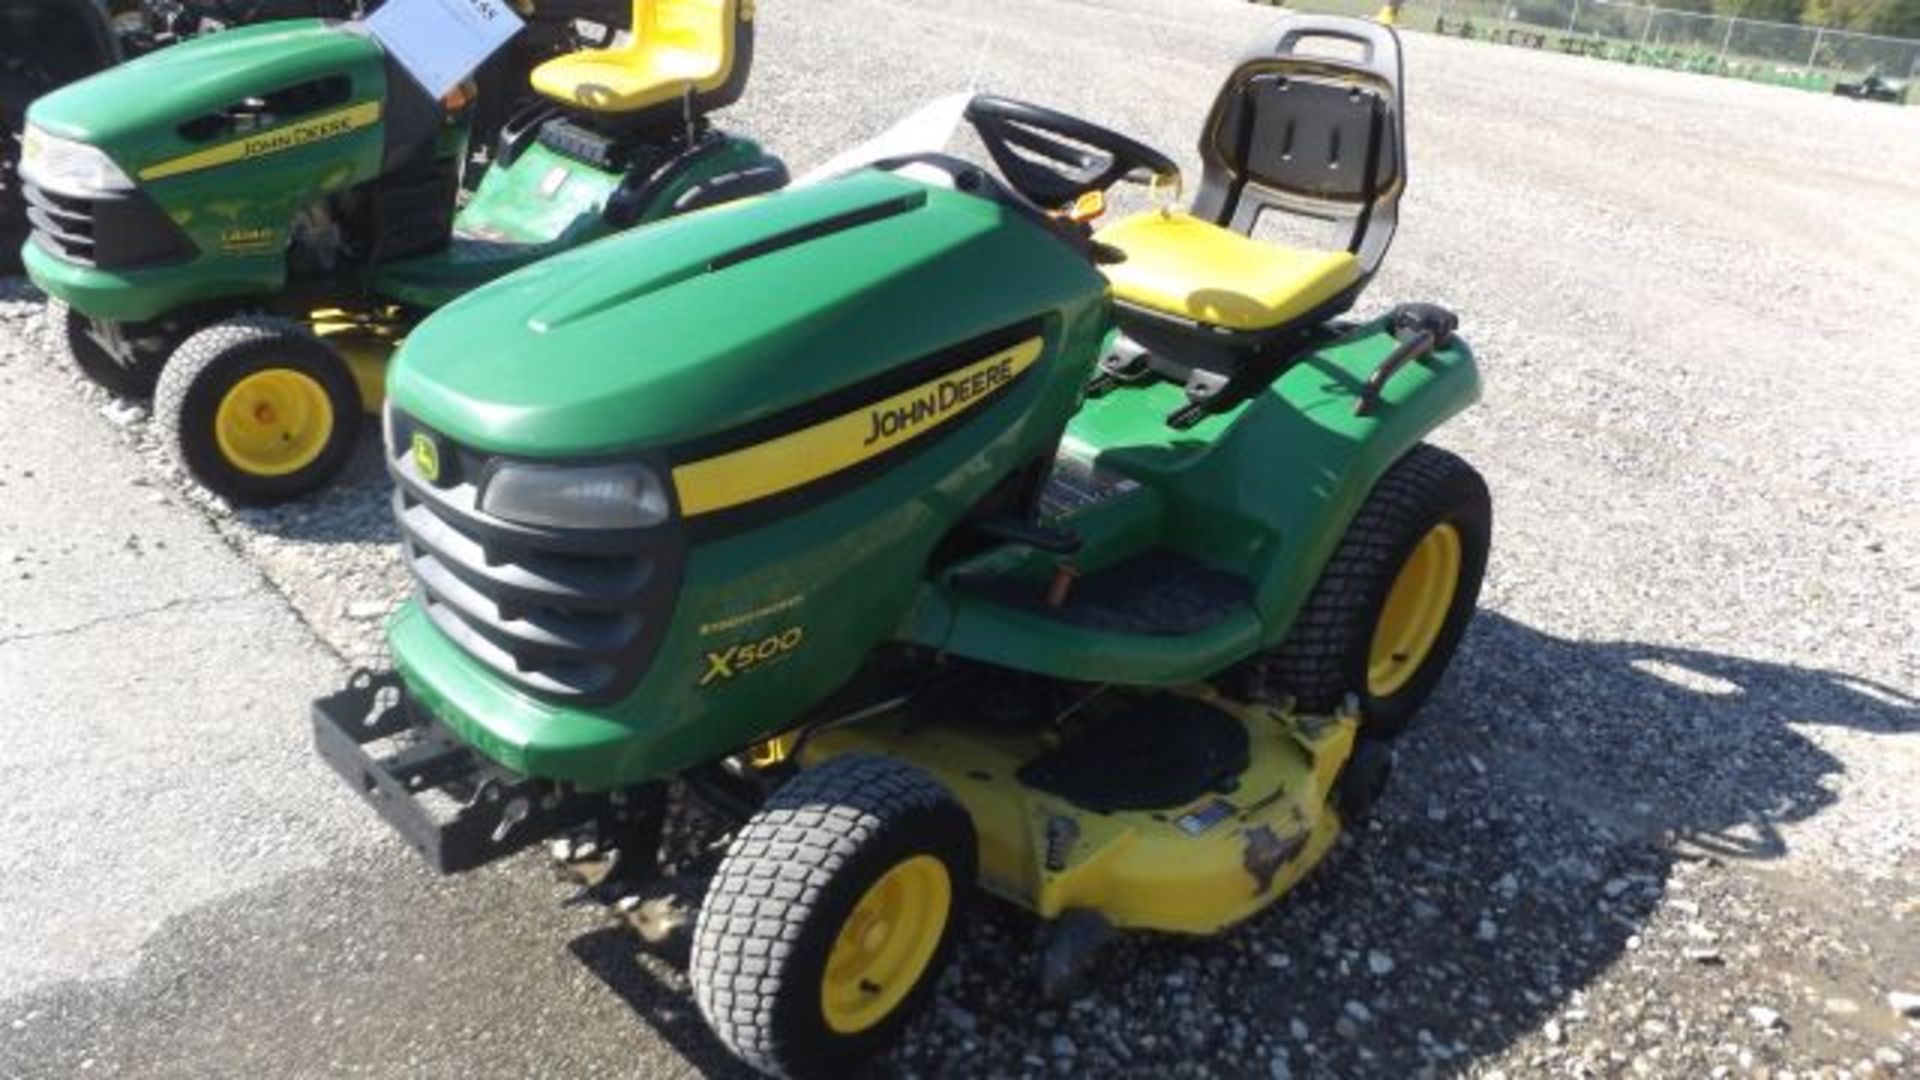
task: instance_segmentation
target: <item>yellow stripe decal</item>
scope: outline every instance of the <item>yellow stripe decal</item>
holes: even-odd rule
[[[978,405],[996,390],[1008,384],[1035,362],[1042,350],[1042,338],[1035,336],[959,369],[859,409],[767,441],[674,468],[673,477],[684,515],[692,516],[730,508],[806,485],[885,453],[927,433]]]
[[[342,135],[378,122],[382,109],[380,101],[369,101],[320,115],[300,122],[271,129],[146,167],[138,173],[140,180],[157,180],[286,151]]]

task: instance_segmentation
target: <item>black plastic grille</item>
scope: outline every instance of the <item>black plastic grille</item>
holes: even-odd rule
[[[406,556],[426,611],[438,628],[470,655],[523,687],[546,695],[592,701],[611,700],[627,692],[647,669],[671,615],[684,561],[684,545],[673,523],[647,530],[556,530],[524,526],[485,514],[478,506],[482,485],[495,460],[434,435],[441,461],[439,482],[429,482],[420,474],[409,447],[417,425],[397,411],[393,415],[389,467],[397,482],[393,503]]]
[[[105,269],[129,269],[184,260],[196,254],[190,239],[141,191],[86,197],[59,193],[28,182],[23,188],[27,203],[27,217],[37,244],[68,262]]]
[[[92,200],[57,194],[28,183],[24,189],[28,205],[27,215],[35,237],[43,246],[68,261],[90,266],[95,265],[95,219]]]

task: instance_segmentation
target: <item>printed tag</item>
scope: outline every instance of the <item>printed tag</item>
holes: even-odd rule
[[[427,93],[437,99],[448,93],[524,26],[521,20],[504,0],[389,0],[365,22],[370,32],[404,69]]]

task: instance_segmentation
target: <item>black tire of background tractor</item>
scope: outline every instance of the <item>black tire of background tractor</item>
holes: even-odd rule
[[[1491,535],[1491,500],[1484,480],[1470,464],[1448,452],[1422,443],[1398,460],[1376,484],[1346,532],[1282,645],[1263,658],[1263,681],[1268,689],[1292,694],[1300,707],[1309,711],[1332,711],[1348,693],[1359,693],[1368,736],[1389,737],[1403,731],[1442,677],[1473,613],[1485,570]],[[1421,666],[1402,687],[1383,697],[1367,693],[1369,657],[1375,628],[1397,574],[1420,539],[1439,523],[1453,523],[1461,537],[1460,575],[1441,630]]]
[[[0,275],[18,274],[22,268],[21,249],[28,237],[24,200],[17,171],[19,152],[18,133],[9,123],[0,133]]]
[[[35,69],[23,67],[15,60],[0,59],[0,274],[11,274],[20,270],[20,250],[29,233],[22,182],[17,174],[21,149],[20,142],[26,110],[33,99],[50,87],[51,81]]]
[[[698,1006],[719,1039],[744,1062],[771,1075],[785,1077],[840,1076],[893,1041],[903,1025],[927,1004],[951,953],[973,883],[977,842],[970,818],[949,792],[921,770],[896,760],[850,754],[803,771],[779,789],[736,836],[707,893],[695,931],[689,974]],[[884,1017],[867,1029],[846,1035],[830,1029],[823,1014],[823,979],[836,938],[867,890],[887,872],[917,855],[930,855],[943,862],[952,887],[951,906],[938,944],[911,991]]]
[[[115,353],[93,335],[94,323],[62,301],[49,298],[46,310],[48,331],[57,352],[85,378],[118,397],[140,399],[151,397],[170,353],[163,345],[124,342],[121,352]]]
[[[220,321],[188,337],[165,366],[156,389],[153,416],[171,456],[199,485],[237,505],[268,505],[298,497],[325,485],[347,464],[357,444],[362,408],[358,387],[345,361],[298,322],[273,316],[247,315]],[[331,429],[317,457],[296,471],[270,476],[245,471],[231,462],[217,443],[215,415],[227,392],[247,376],[270,370],[287,370],[306,375],[321,386],[331,412]]]

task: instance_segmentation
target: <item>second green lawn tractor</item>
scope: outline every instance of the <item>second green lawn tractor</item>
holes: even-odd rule
[[[1088,121],[1004,98],[968,98],[964,111],[998,170],[940,152],[901,152],[747,205],[680,219],[548,261],[464,297],[423,322],[395,359],[385,423],[395,511],[418,592],[388,626],[394,672],[362,674],[314,707],[317,751],[440,871],[468,870],[558,832],[591,827],[631,881],[656,865],[669,782],[737,823],[708,884],[690,946],[693,995],[720,1040],[752,1066],[775,1075],[838,1075],[883,1047],[930,997],[976,889],[1029,910],[1053,928],[1038,963],[1043,991],[1069,992],[1104,937],[1120,929],[1215,935],[1265,909],[1299,881],[1382,790],[1398,735],[1439,681],[1474,611],[1492,528],[1488,490],[1470,465],[1422,440],[1478,396],[1477,366],[1446,310],[1409,304],[1362,323],[1343,319],[1382,262],[1405,184],[1400,49],[1392,29],[1359,20],[1293,16],[1232,71],[1202,129],[1203,183],[1190,209],[1164,205],[1092,232],[1109,187],[1136,178],[1170,194],[1179,172],[1165,155]],[[1345,238],[1332,250],[1292,249],[1251,236],[1264,213],[1334,221]]]
[[[379,411],[386,356],[420,316],[483,282],[616,231],[785,185],[786,169],[752,142],[717,131],[706,118],[741,95],[752,60],[752,0],[634,0],[630,41],[555,58],[532,70],[540,100],[506,122],[479,188],[461,204],[473,106],[461,90],[437,101],[405,72],[363,23],[304,19],[245,27],[177,45],[40,98],[28,114],[21,169],[33,232],[22,254],[31,279],[51,297],[52,329],[78,368],[117,394],[155,397],[155,421],[190,476],[235,503],[281,501],[323,485],[352,454],[362,413]]]
[[[5,0],[0,3],[0,274],[17,270],[20,247],[27,237],[26,212],[17,177],[18,149],[25,113],[33,100],[58,87],[137,56],[199,34],[253,22],[299,17],[344,14],[356,6],[353,0]]]

